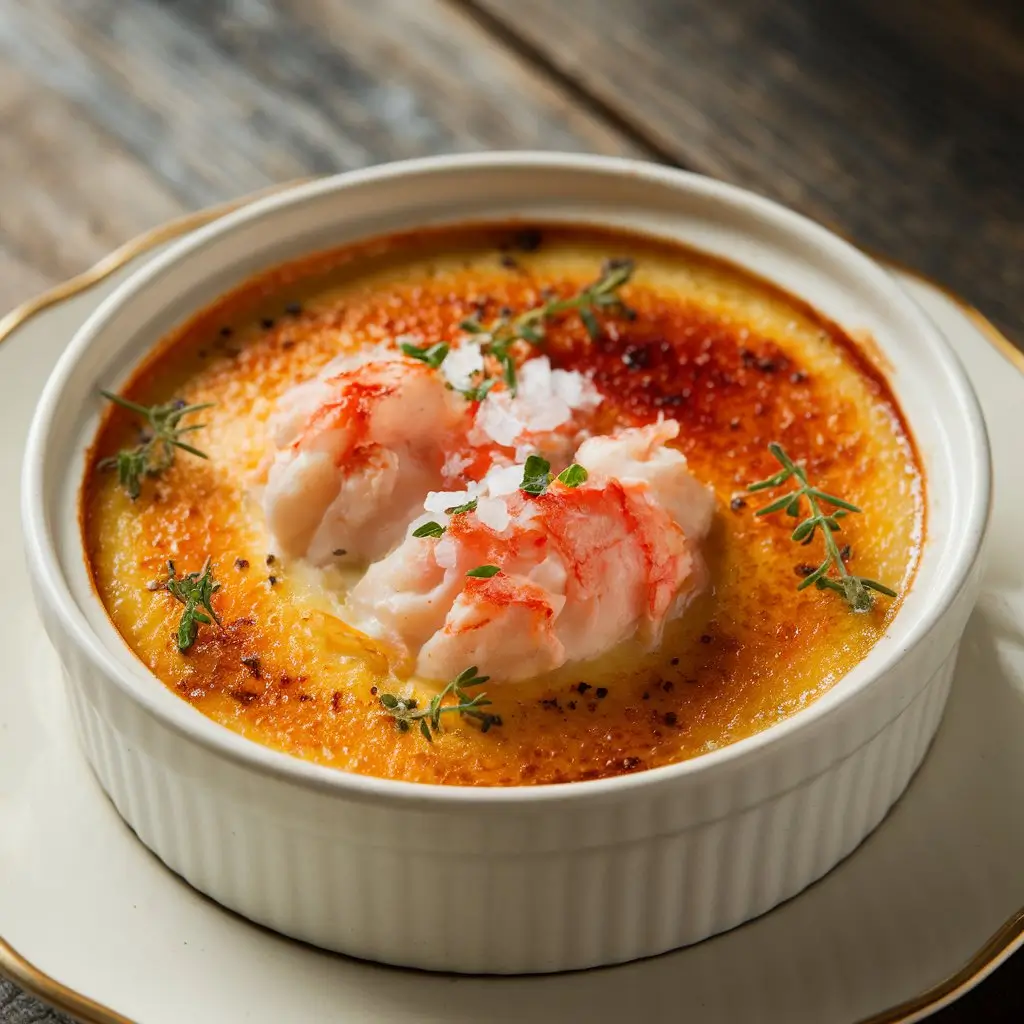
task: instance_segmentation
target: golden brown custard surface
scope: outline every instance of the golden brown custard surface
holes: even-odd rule
[[[262,276],[203,312],[163,343],[122,392],[137,402],[214,402],[193,441],[211,456],[207,461],[183,454],[133,502],[96,462],[138,439],[133,415],[111,407],[103,422],[82,493],[82,522],[94,584],[117,629],[137,655],[168,687],[214,720],[268,746],[336,768],[396,779],[466,785],[510,785],[595,779],[684,760],[758,732],[812,702],[864,656],[897,612],[899,600],[880,599],[868,614],[852,614],[836,593],[795,589],[803,573],[822,556],[820,538],[808,549],[790,540],[794,519],[753,515],[768,497],[746,495],[744,486],[779,469],[765,446],[778,440],[822,488],[860,504],[865,512],[842,521],[850,570],[904,590],[912,578],[923,528],[923,483],[911,438],[882,376],[846,335],[801,303],[726,263],[644,237],[585,228],[482,226],[396,236],[313,257]],[[387,653],[343,623],[331,593],[355,581],[332,569],[325,574],[275,557],[250,485],[266,450],[266,423],[280,394],[347,349],[415,332],[428,342],[451,340],[467,315],[531,308],[552,293],[569,295],[596,278],[606,257],[633,257],[637,272],[622,294],[638,316],[606,319],[601,341],[591,342],[577,317],[566,316],[548,329],[546,349],[555,365],[590,372],[603,395],[604,428],[675,417],[691,472],[717,492],[717,511],[705,551],[712,583],[650,653],[629,642],[595,663],[570,665],[538,681],[485,685],[503,725],[485,732],[450,715],[432,745],[415,731],[399,732],[378,696],[410,685],[392,676]],[[165,576],[169,558],[182,573],[198,569],[209,555],[221,588],[213,600],[224,628],[202,627],[193,649],[182,655],[173,640],[182,605],[146,585]],[[415,681],[421,702],[437,690]]]

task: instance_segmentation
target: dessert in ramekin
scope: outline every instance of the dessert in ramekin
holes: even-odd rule
[[[627,960],[698,940],[764,911],[819,877],[872,829],[905,786],[938,725],[959,637],[974,597],[989,491],[985,432],[972,392],[941,337],[883,270],[820,227],[730,187],[666,169],[586,157],[495,155],[398,164],[299,187],[227,217],[175,246],[114,293],[74,340],[47,387],[30,436],[25,479],[25,531],[39,604],[66,667],[76,722],[97,776],[141,839],[197,888],[257,921],[328,948],[408,966],[476,972],[551,971]]]

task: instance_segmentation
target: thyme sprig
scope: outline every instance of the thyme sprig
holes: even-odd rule
[[[454,713],[476,720],[483,732],[502,724],[500,716],[479,710],[492,703],[483,693],[472,697],[465,688],[480,685],[488,681],[489,677],[479,675],[474,665],[465,670],[452,680],[423,707],[419,707],[415,698],[403,698],[390,693],[381,694],[379,699],[386,712],[394,719],[398,730],[405,732],[417,724],[422,735],[429,742],[433,742],[433,736],[441,731],[441,715]],[[449,695],[455,697],[455,703],[444,704]]]
[[[829,494],[810,484],[805,469],[795,463],[778,442],[768,445],[770,454],[784,467],[771,477],[747,486],[751,492],[776,488],[794,478],[800,484],[796,489],[776,499],[756,512],[756,516],[765,516],[784,510],[790,517],[797,518],[802,514],[802,501],[807,500],[810,513],[793,531],[791,539],[808,546],[820,529],[825,547],[825,559],[796,586],[799,591],[814,585],[820,590],[831,590],[841,594],[854,612],[865,612],[873,606],[873,591],[896,598],[897,592],[877,581],[849,573],[834,534],[841,530],[840,519],[851,513],[861,513],[862,509],[842,498]],[[822,508],[822,502],[833,507],[833,511],[827,514]]]
[[[144,406],[105,390],[100,393],[110,401],[140,416],[146,424],[145,438],[135,447],[122,449],[114,455],[103,459],[97,464],[97,468],[103,470],[116,468],[120,483],[133,501],[139,497],[143,479],[148,476],[158,476],[173,464],[177,448],[204,459],[208,458],[207,454],[182,440],[183,435],[203,428],[205,424],[180,425],[183,417],[211,407],[213,403],[189,405],[180,400],[158,405]]]
[[[177,577],[174,561],[168,561],[168,579],[149,585],[152,590],[165,590],[184,606],[176,633],[176,641],[179,651],[186,652],[195,641],[200,623],[221,625],[221,620],[212,606],[212,597],[222,585],[213,579],[211,560],[208,556],[200,570]]]
[[[563,299],[553,299],[517,315],[501,315],[485,325],[477,315],[467,318],[460,323],[461,330],[474,337],[484,353],[492,356],[501,368],[501,377],[514,397],[517,390],[517,368],[511,348],[516,342],[523,341],[535,346],[543,345],[546,323],[561,314],[573,311],[577,313],[591,339],[596,342],[602,334],[598,313],[614,313],[632,320],[637,314],[622,301],[619,291],[631,278],[635,268],[631,258],[605,260],[599,278],[574,295]],[[481,382],[462,392],[471,401],[481,401],[496,382],[496,378],[484,377]]]

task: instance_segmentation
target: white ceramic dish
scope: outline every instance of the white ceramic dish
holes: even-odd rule
[[[988,459],[980,410],[956,360],[934,327],[884,271],[830,233],[772,204],[727,186],[662,168],[590,157],[496,155],[411,162],[315,183],[258,202],[175,245],[115,292],[73,339],[45,389],[28,440],[23,487],[24,526],[30,568],[45,626],[64,663],[73,717],[89,760],[116,807],[147,846],[197,888],[255,921],[324,947],[386,962],[464,972],[541,972],[619,962],[689,944],[763,913],[825,873],[875,827],[906,785],[934,734],[948,693],[957,644],[977,593],[989,494]],[[119,639],[94,596],[85,573],[74,508],[85,448],[95,429],[96,389],[114,384],[162,334],[214,297],[265,267],[328,245],[428,223],[516,217],[619,224],[682,240],[736,261],[798,295],[844,326],[870,332],[893,366],[892,382],[919,442],[929,482],[929,533],[916,580],[891,628],[864,661],[813,706],[761,734],[696,760],[627,777],[560,786],[478,790],[408,784],[338,773],[262,748],[211,722],[151,678]],[[455,891],[487,893],[485,900],[452,898]]]
[[[0,539],[7,584],[0,594],[0,642],[6,670],[0,674],[0,972],[88,1024],[214,1024],[243,1019],[254,1024],[322,1020],[351,1024],[473,1024],[530,1020],[540,1024],[619,1024],[624,1018],[676,1024],[682,1012],[694,1024],[758,1020],[805,1024],[910,1024],[964,992],[1024,941],[1024,636],[1024,549],[1018,540],[1024,476],[1017,440],[1024,389],[1024,358],[973,311],[906,273],[899,279],[955,346],[980,396],[992,437],[996,485],[990,537],[1000,557],[989,560],[980,597],[960,649],[947,711],[930,754],[886,822],[849,858],[799,897],[741,928],[678,952],[616,968],[550,977],[459,979],[377,967],[296,944],[221,910],[164,868],[129,832],[87,768],[73,733],[60,666],[32,607],[22,599],[29,583],[18,540],[18,479],[28,425],[46,378],[71,337],[108,294],[151,255],[149,248],[213,217],[204,211],[157,230],[114,254],[95,271],[60,287],[0,320],[0,381],[17,381],[0,406]],[[134,260],[98,285],[95,280],[131,255]]]

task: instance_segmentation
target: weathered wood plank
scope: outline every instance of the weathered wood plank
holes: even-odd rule
[[[873,16],[880,30],[888,32],[894,46],[909,46],[920,51],[925,59],[942,68],[943,75],[952,80],[961,79],[972,93],[984,94],[988,102],[976,110],[979,117],[991,116],[992,109],[1019,107],[1024,91],[1024,7],[1019,0],[905,0],[895,3],[890,0],[862,0],[863,5]]]
[[[860,243],[936,277],[976,301],[1020,336],[1020,295],[1024,289],[1024,102],[1024,27],[1009,3],[979,5],[967,0],[889,2],[853,0],[730,0],[636,0],[628,5],[591,0],[459,0],[482,21],[518,38],[523,51],[551,64],[634,126],[653,147],[683,164],[763,192],[839,228]],[[948,59],[958,45],[960,60]]]
[[[630,148],[591,115],[576,110],[519,58],[497,48],[475,22],[439,0],[353,0],[341,5],[295,3],[291,8],[255,0],[242,6],[185,1],[124,3],[111,0],[9,0],[0,24],[0,50],[45,84],[73,99],[192,205],[206,204],[278,181],[412,155],[495,147],[557,147],[622,152]]]
[[[351,0],[342,5],[319,0],[237,5],[190,0],[122,2],[118,0],[4,0],[0,10],[0,225],[7,249],[46,281],[69,277],[139,230],[187,208],[208,205],[276,182],[415,155],[489,148],[557,148],[637,155],[641,152],[519,57],[494,43],[473,19],[442,0]],[[40,283],[21,270],[0,284],[0,306],[12,305]]]
[[[359,0],[340,5],[332,0],[290,0],[260,5],[260,18],[242,18],[235,10],[197,0],[176,0],[173,8],[223,55],[295,102],[304,102],[323,112],[333,124],[359,136],[371,160],[469,149],[534,147],[619,153],[638,152],[593,116],[573,104],[532,67],[494,44],[466,14],[438,0]]]
[[[14,305],[35,292],[86,267],[127,237],[181,212],[182,205],[154,179],[148,171],[62,98],[38,86],[26,73],[0,61],[0,230],[0,311]]]

